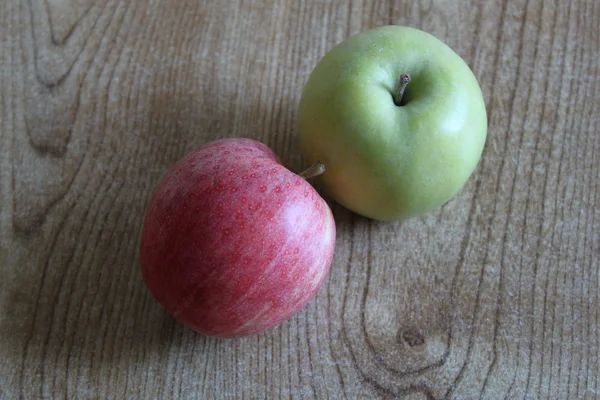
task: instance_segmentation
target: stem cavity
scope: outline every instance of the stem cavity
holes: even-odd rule
[[[393,99],[396,106],[401,106],[402,99],[406,88],[408,84],[411,80],[411,76],[408,74],[402,74],[399,81],[394,94]]]

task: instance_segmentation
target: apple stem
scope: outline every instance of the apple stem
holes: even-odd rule
[[[309,178],[315,177],[324,173],[325,171],[325,165],[323,164],[319,161],[317,161],[317,162],[307,169],[299,174],[299,176],[305,179],[311,179]]]
[[[399,83],[398,83],[394,97],[394,102],[396,106],[401,106],[402,99],[406,88],[408,84],[411,80],[411,76],[408,74],[402,74]]]

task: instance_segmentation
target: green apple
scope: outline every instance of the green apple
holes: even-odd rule
[[[320,60],[306,83],[299,106],[299,138],[306,160],[312,164],[320,162],[325,165],[325,171],[316,182],[337,202],[357,213],[370,218],[382,220],[406,219],[436,209],[452,198],[464,185],[474,170],[482,154],[487,134],[487,119],[485,105],[480,87],[468,65],[448,46],[430,34],[413,28],[398,26],[384,26],[360,33],[337,45]]]

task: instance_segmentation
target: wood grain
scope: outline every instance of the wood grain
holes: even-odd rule
[[[600,27],[600,2],[594,0],[418,1],[311,1],[7,0],[0,3],[0,399],[93,398],[135,399],[292,398],[346,399],[397,398],[424,399],[600,399]],[[200,336],[176,322],[159,307],[143,285],[137,260],[140,230],[150,193],[168,167],[188,151],[215,138],[241,136],[264,140],[296,172],[304,166],[297,141],[296,110],[302,88],[318,59],[335,44],[358,31],[384,24],[410,25],[429,31],[448,43],[470,64],[482,86],[488,109],[489,137],[479,168],[461,193],[437,212],[402,223],[373,222],[332,204],[338,228],[336,254],[330,275],[316,298],[295,317],[263,335],[237,340],[222,340]]]

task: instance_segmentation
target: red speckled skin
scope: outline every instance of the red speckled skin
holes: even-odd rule
[[[144,280],[156,299],[179,320],[201,333],[212,336],[231,337],[256,334],[272,327],[293,315],[311,299],[321,285],[331,265],[335,240],[335,224],[329,207],[309,183],[280,164],[275,154],[265,145],[254,140],[235,138],[211,142],[188,154],[168,172],[155,190],[148,209],[142,236],[140,259]]]

